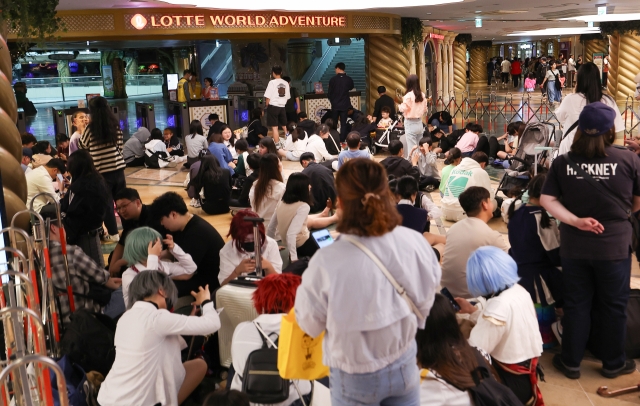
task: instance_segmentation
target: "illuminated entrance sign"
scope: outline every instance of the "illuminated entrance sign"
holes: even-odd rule
[[[298,15],[266,14],[236,14],[192,15],[136,14],[125,16],[127,29],[147,30],[152,29],[196,29],[209,27],[214,28],[268,28],[291,27],[329,28],[347,27],[347,17],[336,15]]]
[[[429,37],[433,39],[444,40],[444,35],[432,33],[431,34],[430,32]]]

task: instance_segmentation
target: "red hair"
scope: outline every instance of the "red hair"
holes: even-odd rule
[[[257,288],[254,292],[252,298],[255,308],[259,314],[267,314],[288,313],[294,307],[296,292],[298,287],[301,283],[301,277],[297,275],[288,274],[271,274],[256,282]]]
[[[232,219],[227,237],[231,236],[234,245],[237,250],[243,253],[242,244],[248,235],[253,235],[253,223],[244,220],[245,217],[252,217],[259,218],[259,215],[249,209],[245,209],[238,212]],[[266,239],[264,223],[259,223],[258,225],[260,236],[262,242],[266,241]]]

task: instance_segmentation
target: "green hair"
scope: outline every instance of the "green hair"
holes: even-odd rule
[[[148,247],[150,242],[155,241],[162,238],[161,234],[157,231],[148,227],[140,227],[130,232],[127,236],[123,254],[123,257],[129,266],[145,261],[148,256]]]

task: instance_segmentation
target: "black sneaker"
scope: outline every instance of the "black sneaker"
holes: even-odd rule
[[[559,354],[555,354],[552,361],[554,367],[565,375],[567,378],[572,379],[579,379],[581,374],[579,370],[572,370],[565,366],[563,362],[562,363],[561,355]]]
[[[622,375],[630,374],[636,371],[636,365],[634,360],[630,359],[625,361],[625,365],[617,370],[613,371],[607,370],[603,368],[601,372],[602,375],[607,378],[612,379]]]

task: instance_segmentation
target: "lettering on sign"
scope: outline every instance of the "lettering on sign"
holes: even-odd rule
[[[432,33],[430,33],[429,36],[430,38],[435,39],[443,40],[445,38],[444,35]]]
[[[126,16],[132,28],[139,30],[147,29],[196,28],[253,28],[305,27],[312,28],[334,28],[347,27],[347,16],[339,16],[260,14],[234,14],[196,15],[150,15],[137,14]]]

